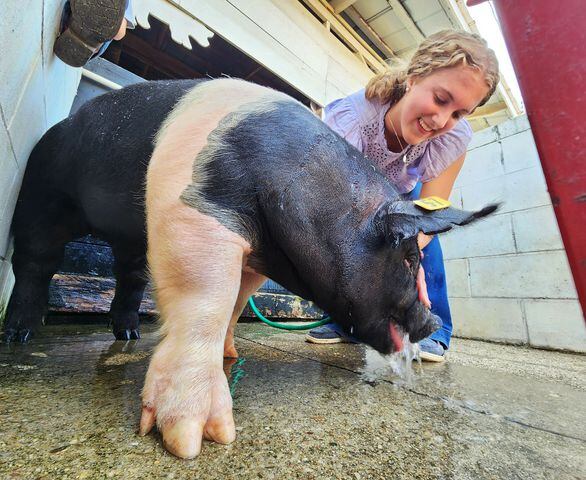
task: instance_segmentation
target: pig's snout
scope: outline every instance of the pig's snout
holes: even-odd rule
[[[425,307],[419,302],[415,302],[414,304],[406,313],[403,326],[409,334],[409,339],[412,343],[416,343],[425,338],[426,338],[442,326],[442,322],[441,318],[433,314],[429,309]]]

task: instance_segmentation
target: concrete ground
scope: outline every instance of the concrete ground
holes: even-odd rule
[[[144,332],[140,342],[115,342],[104,327],[46,327],[46,335],[28,346],[0,346],[0,479],[122,478],[285,479],[586,479],[586,356],[455,339],[447,363],[417,366],[410,384],[389,375],[375,384],[362,380],[363,346],[343,344],[318,347],[304,342],[303,333],[287,333],[254,322],[237,326],[237,345],[241,359],[232,366],[231,380],[238,437],[230,447],[206,442],[199,458],[184,462],[165,452],[157,433],[141,438],[135,434],[139,417],[139,395],[149,356],[156,342],[155,333]]]

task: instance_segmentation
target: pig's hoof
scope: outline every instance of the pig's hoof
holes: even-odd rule
[[[25,328],[24,329],[20,329],[18,333],[18,342],[24,344],[29,342],[32,338],[33,334],[32,330]]]
[[[203,439],[226,445],[232,443],[236,438],[235,428],[232,416],[230,411],[229,416],[225,415],[217,418],[213,416],[206,421],[187,417],[179,418],[168,425],[164,425],[160,428],[163,438],[163,442],[165,449],[175,456],[185,459],[192,459],[199,455],[201,451]]]
[[[26,328],[15,329],[13,328],[9,328],[4,330],[2,334],[2,343],[9,343],[16,342],[24,344],[29,342],[32,338],[34,332],[30,329]]]
[[[17,330],[12,328],[7,328],[9,329],[5,329],[2,333],[1,339],[2,343],[7,343],[7,344],[11,343],[15,341],[17,337]]]
[[[129,340],[135,340],[140,339],[140,334],[138,329],[126,329],[114,333],[116,340],[128,341]]]
[[[179,351],[170,343],[163,342],[153,356],[145,381],[143,392],[143,404],[139,431],[139,435],[146,435],[156,424],[161,434],[165,448],[175,456],[188,459],[195,457],[201,452],[203,438],[223,444],[234,442],[236,434],[232,411],[232,401],[226,377],[221,368],[210,367],[208,357],[203,356],[203,360],[190,361],[188,354]]]
[[[191,459],[196,457],[200,453],[202,444],[202,438],[201,434],[202,428],[201,422],[187,418],[183,418],[178,420],[164,431],[163,441],[165,449],[177,457],[185,459]]]

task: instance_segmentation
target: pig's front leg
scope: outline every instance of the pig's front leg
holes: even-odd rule
[[[232,412],[232,402],[226,377],[223,370],[222,358],[223,344],[223,331],[214,338],[192,338],[193,343],[187,346],[185,338],[179,338],[173,333],[168,334],[158,347],[152,358],[145,381],[140,431],[140,435],[146,435],[156,423],[162,436],[165,448],[174,455],[183,458],[193,458],[200,453],[203,438],[225,444],[231,443],[235,438],[235,428]]]
[[[225,337],[233,313],[239,290],[244,252],[243,244],[215,224],[207,225],[201,218],[197,229],[174,221],[171,229],[159,224],[158,229],[159,235],[149,244],[149,265],[156,289],[157,305],[161,314],[163,339],[153,354],[143,389],[143,404],[139,434],[146,435],[156,423],[162,435],[165,448],[178,457],[193,458],[200,453],[203,438],[226,444],[235,440],[235,428],[232,413],[232,402],[226,377],[223,371],[223,354]],[[199,248],[184,248],[195,243]]]

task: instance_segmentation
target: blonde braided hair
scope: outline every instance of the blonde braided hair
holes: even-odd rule
[[[373,77],[366,86],[365,93],[367,99],[377,99],[382,103],[388,103],[392,105],[399,101],[405,93],[408,79],[425,77],[440,69],[449,68],[464,65],[478,70],[483,74],[489,90],[478,106],[485,104],[496,89],[499,79],[498,61],[493,50],[488,47],[486,41],[477,34],[462,31],[448,30],[443,30],[429,36],[421,44],[408,62],[401,60],[393,67]]]

